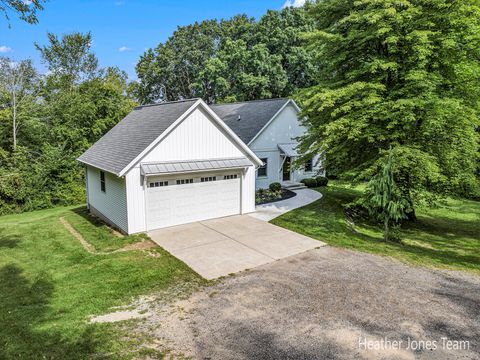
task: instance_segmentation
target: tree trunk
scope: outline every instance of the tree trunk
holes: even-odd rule
[[[15,152],[17,145],[17,129],[16,108],[16,95],[14,91],[13,94],[13,136],[13,151]]]
[[[385,219],[384,222],[384,242],[387,242],[389,238],[389,223],[388,219]]]

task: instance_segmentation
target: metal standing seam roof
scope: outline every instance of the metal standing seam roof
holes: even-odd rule
[[[297,157],[298,155],[298,153],[296,149],[298,145],[297,143],[289,143],[287,144],[278,144],[278,147],[286,156],[291,157]]]
[[[249,166],[253,166],[252,162],[246,158],[227,158],[225,159],[219,159],[199,160],[191,161],[169,162],[148,163],[140,164],[142,173],[144,175],[157,175],[177,173],[183,173],[203,171],[239,168],[243,168]]]
[[[172,124],[188,110],[199,99],[190,99],[188,100],[164,103],[137,107],[78,158],[79,161],[113,173],[118,174]]]
[[[245,144],[248,144],[273,117],[290,99],[284,98],[277,98],[279,99],[258,100],[245,102],[226,104],[220,104],[210,105],[211,109],[220,117]]]

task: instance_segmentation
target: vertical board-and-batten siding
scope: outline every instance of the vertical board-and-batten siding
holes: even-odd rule
[[[189,115],[169,134],[147,154],[126,174],[128,214],[128,221],[129,233],[136,233],[145,231],[146,227],[145,192],[141,179],[139,163],[171,161],[217,159],[239,157],[245,157],[243,151],[227,137],[223,130],[218,127],[202,109],[197,108]],[[242,182],[242,194],[249,191],[253,194],[242,196],[242,208],[246,212],[254,211],[255,203],[254,192],[248,188],[254,188],[254,177],[248,171]],[[253,163],[249,170],[254,168]]]
[[[267,127],[249,144],[250,149],[260,158],[268,158],[267,177],[260,177],[256,179],[256,188],[268,188],[269,184],[273,182],[282,182],[282,174],[280,170],[282,165],[282,161],[278,144],[287,143],[297,143],[296,138],[305,135],[306,129],[300,123],[298,117],[298,112],[292,104],[289,104],[278,114],[273,121],[269,123]],[[309,176],[313,176],[320,166],[320,164],[316,164],[312,173],[306,173],[301,169],[294,169],[291,180],[298,181]]]
[[[100,182],[100,170],[91,166],[87,166],[87,177],[88,201],[90,209],[94,214],[98,212],[100,216],[104,218],[123,231],[128,233],[128,221],[127,212],[126,191],[125,180],[105,171],[105,185],[106,191],[102,193]]]

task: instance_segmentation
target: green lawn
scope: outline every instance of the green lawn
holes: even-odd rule
[[[126,358],[139,356],[139,339],[125,338],[121,325],[88,324],[90,315],[108,313],[112,306],[128,305],[134,297],[161,290],[166,292],[179,286],[186,287],[202,284],[203,280],[185,265],[158,247],[150,251],[154,256],[144,251],[131,251],[105,255],[89,254],[60,222],[59,217],[65,217],[71,225],[100,251],[109,251],[140,240],[140,237],[131,236],[120,238],[112,234],[109,228],[91,220],[81,208],[57,208],[48,210],[0,217],[0,359],[80,359],[93,357]]]
[[[356,223],[353,230],[352,226],[347,223],[343,211],[343,205],[347,204],[360,194],[360,190],[343,185],[337,182],[332,182],[330,186],[317,189],[324,195],[322,199],[305,207],[287,213],[271,222],[275,224],[323,241],[331,245],[393,257],[400,260],[420,265],[461,270],[466,270],[480,273],[480,202],[455,199],[447,199],[434,209],[422,210],[417,211],[418,222],[403,226],[401,234],[402,244],[383,242],[380,228],[368,223]]]

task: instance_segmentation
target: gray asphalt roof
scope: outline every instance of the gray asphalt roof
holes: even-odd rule
[[[240,138],[244,142],[248,144],[254,137],[278,111],[284,105],[290,100],[288,99],[280,98],[278,99],[260,100],[245,102],[227,104],[211,105],[210,106],[213,110]]]
[[[142,106],[136,108],[78,158],[79,161],[102,169],[118,175],[122,170],[195,103],[198,99],[187,100]],[[213,110],[237,135],[245,144],[249,143],[254,137],[289,99],[271,99],[228,104],[214,105],[210,106]]]
[[[143,106],[136,108],[84,153],[77,160],[92,165],[113,173],[118,174],[173,123],[193,105],[199,99],[190,99],[188,100]]]

